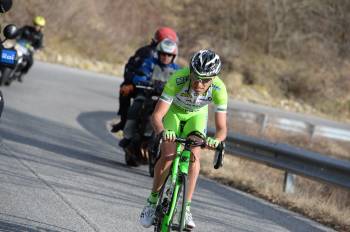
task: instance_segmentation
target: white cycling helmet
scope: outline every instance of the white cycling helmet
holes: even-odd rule
[[[169,39],[163,39],[157,46],[157,51],[160,52],[175,55],[173,56],[177,56],[178,52],[178,47],[176,43],[173,40]]]
[[[192,57],[190,63],[190,68],[191,72],[194,72],[199,78],[206,79],[211,78],[219,74],[221,70],[221,66],[222,66],[220,58],[216,53],[210,50],[201,50],[195,53]]]

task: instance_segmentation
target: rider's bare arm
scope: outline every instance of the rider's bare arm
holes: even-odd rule
[[[152,117],[151,119],[153,127],[156,133],[157,134],[158,134],[164,130],[163,124],[162,121],[163,118],[167,112],[170,106],[170,104],[162,100],[159,100],[152,115]]]
[[[215,112],[215,121],[216,131],[215,138],[221,141],[224,141],[227,135],[227,125],[226,121],[227,113],[225,112]]]

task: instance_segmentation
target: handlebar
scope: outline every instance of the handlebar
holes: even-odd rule
[[[220,143],[216,149],[215,148],[214,163],[214,169],[217,169],[223,166],[224,158],[225,144],[224,142],[220,142]],[[186,145],[193,146],[198,146],[202,148],[206,147],[206,142],[204,141],[194,141],[190,139],[180,138],[176,138],[175,141],[176,142]]]
[[[137,88],[142,89],[153,90],[153,87],[151,86],[137,85],[134,86]]]

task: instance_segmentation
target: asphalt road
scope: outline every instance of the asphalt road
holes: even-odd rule
[[[106,129],[106,122],[115,117],[117,89],[121,79],[50,64],[36,62],[33,68],[25,78],[23,83],[14,83],[9,87],[1,87],[5,97],[5,108],[0,123],[0,231],[28,231],[33,232],[80,231],[84,232],[93,231],[152,231],[152,229],[143,229],[138,223],[138,216],[149,193],[152,180],[148,175],[146,167],[134,168],[126,167],[123,160],[123,154],[117,146],[117,141]],[[226,187],[204,178],[200,178],[198,187],[193,200],[192,210],[197,227],[196,231],[207,232],[218,231],[242,231],[247,232],[266,231],[331,231],[330,229],[301,216],[231,188]]]

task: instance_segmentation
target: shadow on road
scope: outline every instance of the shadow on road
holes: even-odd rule
[[[8,232],[12,231],[21,232],[75,232],[75,231],[56,226],[50,224],[42,223],[37,221],[11,215],[0,213],[0,217],[11,218],[9,219],[11,220],[7,219],[0,218],[0,231]],[[12,222],[15,221],[17,222]]]
[[[21,147],[12,147],[11,150],[15,153],[22,154],[21,159],[26,161],[35,162],[49,166],[63,169],[68,171],[106,179],[107,180],[112,180],[119,175],[120,181],[132,178],[128,173],[144,176],[148,176],[144,171],[130,168],[124,164],[122,152],[117,149],[116,140],[106,129],[105,124],[113,115],[111,112],[100,112],[82,113],[77,120],[89,133],[83,130],[70,127],[63,124],[36,117],[7,107],[6,115],[0,124],[0,142],[4,139],[50,152],[35,159],[36,154],[31,154],[30,149],[24,149]],[[54,159],[50,153],[72,159],[84,161],[93,164],[86,168],[86,165],[68,159]],[[3,146],[0,146],[0,155],[5,156],[11,156],[10,152],[4,150]],[[124,171],[117,173],[109,170],[117,169]],[[111,169],[95,167],[96,164]]]
[[[56,154],[65,156],[72,158],[110,167],[115,167],[127,169],[129,171],[142,175],[147,175],[136,169],[131,169],[124,164],[122,151],[117,148],[117,141],[107,130],[105,125],[107,120],[113,117],[113,112],[95,112],[83,113],[76,119],[88,133],[86,131],[66,126],[66,125],[30,115],[7,107],[6,112],[6,117],[2,118],[0,125],[0,143],[4,139],[50,151]]]

